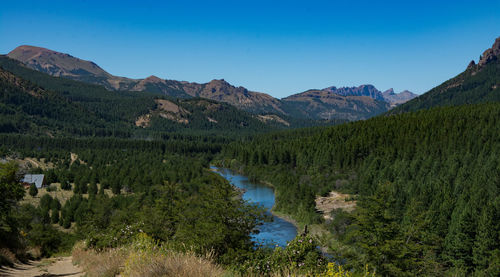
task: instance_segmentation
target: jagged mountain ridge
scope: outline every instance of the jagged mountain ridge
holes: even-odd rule
[[[323,89],[323,91],[334,93],[338,95],[345,96],[367,96],[374,99],[387,102],[393,106],[403,103],[412,99],[418,96],[418,95],[406,90],[396,94],[392,88],[382,92],[375,88],[375,86],[369,84],[365,84],[357,87],[342,87],[338,88],[334,86]]]
[[[374,99],[379,100],[384,100],[383,94],[372,85],[368,84],[364,85],[361,85],[357,87],[344,87],[338,88],[334,86],[333,86],[323,89],[323,91],[334,93],[338,95],[347,96],[368,96]]]
[[[368,96],[361,96],[351,95],[345,96],[337,94],[327,90],[310,90],[287,97],[281,100],[288,105],[288,110],[294,110],[300,116],[323,119],[333,119],[344,118],[350,120],[355,120],[366,119],[389,110],[389,104],[384,101],[374,99]]]

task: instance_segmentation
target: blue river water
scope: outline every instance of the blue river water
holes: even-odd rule
[[[210,167],[231,183],[232,185],[245,191],[242,198],[250,203],[254,203],[262,206],[267,209],[267,213],[274,219],[270,222],[264,222],[263,225],[259,226],[259,233],[252,236],[252,240],[262,245],[274,247],[277,245],[282,247],[286,246],[287,242],[295,238],[297,234],[297,228],[291,223],[271,214],[270,211],[275,202],[275,197],[273,188],[260,184],[250,182],[247,177],[236,174],[230,170],[224,168]]]

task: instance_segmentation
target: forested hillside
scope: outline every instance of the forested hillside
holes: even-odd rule
[[[500,126],[497,120],[500,116],[500,103],[430,109],[432,110],[382,117],[333,127],[269,134],[255,138],[251,143],[234,143],[224,149],[225,165],[242,171],[249,176],[271,182],[277,190],[277,201],[276,210],[294,215],[299,221],[312,223],[321,221],[315,210],[314,196],[337,190],[358,194],[358,207],[352,215],[337,211],[331,231],[354,252],[331,249],[339,259],[347,259],[356,269],[366,263],[377,268],[377,273],[393,276],[416,275],[441,275],[445,272],[480,273],[493,276],[499,273],[500,196],[498,185],[500,181]]]
[[[124,129],[125,125],[120,122],[113,122],[107,121],[90,112],[80,105],[72,102],[58,94],[52,91],[48,91],[28,81],[26,81],[0,68],[0,87],[2,91],[0,95],[0,133],[27,133],[39,135],[50,136],[65,134],[75,134],[77,131],[77,126],[81,135],[91,135],[97,133],[119,136],[121,135],[117,133],[111,133],[115,129]]]
[[[108,136],[128,138],[159,138],[166,132],[221,134],[235,136],[279,129],[299,127],[305,125],[332,125],[343,121],[320,121],[285,118],[284,123],[274,120],[265,121],[256,116],[236,108],[228,104],[200,98],[183,99],[169,98],[160,94],[117,91],[108,91],[103,87],[55,77],[26,68],[14,60],[4,57],[0,57],[2,96],[2,113],[6,115],[1,118],[3,126],[0,131],[4,133],[36,134],[56,136],[66,135],[87,136]],[[37,96],[31,91],[44,92]],[[169,109],[161,104],[168,103]]]
[[[108,139],[58,139],[17,136],[1,136],[0,156],[37,157],[54,164],[54,168],[38,173],[45,173],[49,183],[60,183],[60,189],[75,192],[71,198],[61,203],[62,199],[52,198],[46,194],[41,198],[38,208],[27,204],[16,207],[15,202],[24,196],[23,190],[2,202],[0,234],[2,238],[0,246],[21,250],[25,247],[40,247],[43,256],[50,255],[65,248],[71,238],[59,231],[51,223],[59,224],[62,228],[71,230],[75,239],[87,239],[88,246],[100,249],[115,247],[128,243],[139,233],[144,232],[156,239],[169,242],[172,248],[194,250],[199,254],[211,251],[221,262],[235,250],[250,251],[253,246],[249,238],[262,215],[260,209],[245,204],[229,184],[220,177],[208,171],[208,162],[226,141],[219,139],[173,136],[166,142]],[[6,193],[12,190],[6,185],[16,187],[15,165],[0,163],[1,190]],[[111,188],[112,197],[103,192]],[[18,235],[21,230],[26,237]]]

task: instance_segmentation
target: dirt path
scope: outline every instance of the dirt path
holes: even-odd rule
[[[74,277],[83,276],[84,272],[79,268],[72,263],[72,257],[60,257],[58,258],[45,259],[41,261],[34,261],[27,264],[17,264],[12,268],[4,268],[0,269],[0,276],[18,277],[25,276],[35,277],[36,276],[40,277],[61,276],[70,276]]]

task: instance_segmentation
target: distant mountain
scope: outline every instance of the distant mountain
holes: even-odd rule
[[[39,47],[23,45],[16,48],[6,56],[18,60],[30,68],[58,77],[62,77],[94,84],[103,85],[106,89],[111,90],[144,91],[160,93],[168,96],[184,98],[195,97],[201,97],[227,103],[242,109],[259,113],[272,112],[283,113],[279,106],[280,104],[278,100],[264,93],[253,92],[241,87],[235,87],[231,85],[223,80],[214,80],[208,83],[202,84],[170,80],[166,80],[153,76],[143,79],[131,79],[112,75],[101,68],[93,62],[79,59],[67,54],[62,53]]]
[[[376,100],[384,101],[389,103],[392,107],[406,102],[418,96],[418,95],[411,92],[407,90],[396,94],[392,88],[383,92],[376,89],[373,85],[367,84],[365,85],[361,85],[357,87],[345,87],[337,88],[334,86],[323,89],[323,91],[334,93],[338,95],[347,96],[367,96]]]
[[[24,45],[16,48],[7,54],[8,57],[17,60],[21,62],[30,68],[58,77],[63,77],[85,82],[102,85],[108,89],[113,90],[119,90],[127,87],[138,81],[131,79],[114,76],[105,71],[93,62],[76,58],[70,55],[39,47]]]
[[[337,88],[334,86],[323,89],[323,91],[334,93],[338,95],[347,96],[367,96],[374,99],[384,101],[384,97],[383,97],[382,93],[373,86],[374,85],[363,85],[356,87],[345,87]]]
[[[390,113],[396,113],[420,110],[438,106],[453,106],[458,105],[500,101],[500,37],[495,40],[492,47],[488,49],[482,54],[478,64],[473,61],[470,62],[466,70],[455,77],[432,89],[428,92],[412,100],[393,109]]]
[[[341,118],[351,120],[366,119],[384,112],[389,109],[389,104],[384,101],[374,99],[368,96],[354,96],[350,95],[346,96],[336,94],[330,90],[310,90],[281,99],[286,104],[284,109],[297,116],[319,119],[337,119]]]
[[[393,89],[392,88],[383,92],[382,95],[386,102],[388,102],[393,106],[399,105],[417,97],[418,97],[418,95],[414,93],[407,90],[405,90],[399,93],[395,93]]]
[[[319,91],[313,90],[279,100],[265,93],[251,91],[243,87],[236,87],[223,80],[213,80],[207,83],[197,83],[164,79],[154,76],[150,76],[144,79],[133,79],[111,75],[93,62],[80,59],[70,55],[39,47],[23,45],[18,47],[6,55],[19,61],[29,68],[58,77],[62,77],[93,84],[104,86],[107,90],[118,91],[132,91],[157,93],[176,98],[185,98],[200,97],[230,104],[240,109],[258,114],[275,114],[287,117],[291,116],[309,120],[328,119],[347,119],[351,120],[364,119],[386,111],[392,106],[402,103],[409,96],[396,94],[386,97],[372,85],[363,85],[356,87],[347,87],[337,88],[332,86]],[[378,103],[386,101],[390,104]]]

